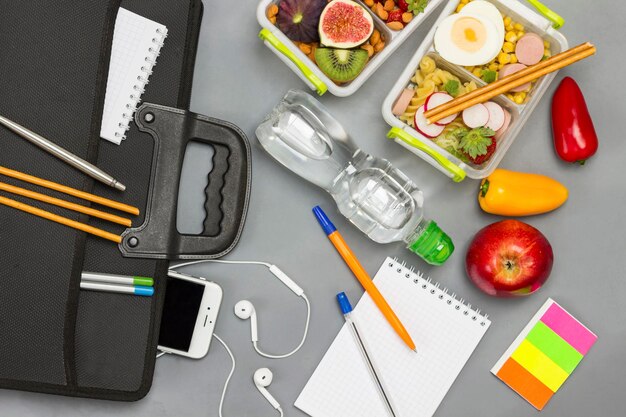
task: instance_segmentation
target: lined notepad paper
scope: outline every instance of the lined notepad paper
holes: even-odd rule
[[[117,16],[112,44],[110,64],[100,136],[105,139],[119,145],[124,139],[135,110],[140,102],[141,97],[167,34],[167,28],[163,25],[122,8],[120,8]]]
[[[379,369],[392,401],[401,417],[428,417],[432,416],[487,330],[490,325],[488,318],[435,284],[391,258],[387,258],[373,280],[413,338],[418,353],[411,351],[396,334],[367,294],[363,296],[354,311],[353,315]],[[383,417],[388,415],[378,392],[348,327],[344,325],[326,354],[296,401],[295,406],[313,417]]]

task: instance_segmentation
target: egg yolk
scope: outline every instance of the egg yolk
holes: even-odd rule
[[[465,51],[470,52],[475,52],[481,49],[485,45],[487,37],[487,31],[483,24],[475,18],[469,17],[464,17],[457,20],[452,27],[452,40],[456,46]]]

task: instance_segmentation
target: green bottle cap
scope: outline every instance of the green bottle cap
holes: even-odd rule
[[[431,220],[427,224],[423,231],[417,235],[417,238],[406,247],[421,257],[428,263],[432,265],[442,265],[454,251],[454,244],[448,235],[440,229],[436,223]]]

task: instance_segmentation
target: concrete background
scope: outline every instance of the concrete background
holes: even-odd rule
[[[482,212],[476,203],[477,181],[467,180],[457,185],[420,159],[385,139],[388,128],[379,112],[382,101],[440,12],[436,11],[367,82],[355,95],[344,99],[326,95],[321,99],[365,151],[392,161],[422,188],[426,197],[426,211],[453,239],[458,249],[444,267],[429,267],[398,244],[382,246],[369,240],[337,214],[329,195],[295,176],[271,160],[260,147],[254,135],[255,128],[289,88],[305,88],[304,84],[257,39],[256,1],[206,1],[193,89],[192,110],[237,123],[247,134],[253,147],[253,183],[250,210],[241,242],[227,259],[264,260],[277,264],[304,288],[314,308],[308,341],[299,353],[285,360],[267,360],[255,354],[250,343],[249,324],[236,318],[231,309],[238,300],[248,298],[255,304],[259,317],[260,346],[268,352],[281,353],[291,350],[300,340],[304,322],[304,303],[261,267],[208,265],[186,268],[185,272],[206,276],[222,285],[225,296],[216,332],[229,343],[238,361],[224,407],[224,416],[271,416],[277,414],[255,389],[251,376],[258,367],[271,367],[275,380],[269,389],[282,405],[286,416],[301,417],[305,414],[291,406],[343,323],[333,295],[343,290],[355,301],[363,292],[323,235],[309,210],[320,203],[331,216],[366,268],[374,274],[386,256],[396,256],[419,269],[490,315],[493,324],[436,413],[436,417],[471,416],[537,416],[536,411],[488,371],[548,296],[554,298],[598,334],[599,340],[584,361],[542,412],[542,416],[623,416],[626,362],[623,350],[626,342],[625,271],[626,190],[621,169],[626,152],[622,123],[625,116],[622,69],[626,64],[623,42],[626,33],[621,18],[626,15],[626,2],[567,0],[549,0],[549,5],[567,19],[563,31],[572,46],[590,40],[598,46],[597,56],[561,72],[503,160],[502,168],[546,174],[564,183],[570,190],[570,200],[556,212],[523,220],[545,233],[554,248],[555,262],[551,278],[539,293],[523,299],[497,299],[481,294],[464,275],[464,255],[471,237],[482,227],[500,219]],[[196,361],[172,357],[158,359],[152,390],[144,400],[128,404],[0,390],[1,416],[165,416],[216,417],[222,387],[231,365],[223,347],[214,342],[206,359]],[[553,152],[549,110],[551,95],[564,74],[575,78],[585,93],[601,143],[599,151],[584,167],[566,165]],[[199,157],[190,162],[189,171],[206,171],[208,162]],[[184,205],[183,216],[191,218],[199,212],[192,203]],[[194,175],[185,182],[202,188],[203,175]]]

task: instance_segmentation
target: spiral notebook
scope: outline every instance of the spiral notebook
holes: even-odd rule
[[[105,139],[119,145],[125,138],[125,133],[128,129],[157,59],[164,41],[167,36],[167,27],[120,7],[116,20],[112,45],[105,101],[100,136]]]
[[[367,294],[363,296],[354,311],[353,315],[377,365],[392,401],[400,417],[428,417],[432,416],[491,324],[488,317],[424,277],[391,258],[387,258],[374,278],[375,283],[410,333],[416,345],[417,353],[409,350],[389,325]],[[344,325],[296,401],[295,406],[313,417],[384,417],[388,414],[348,327]]]

